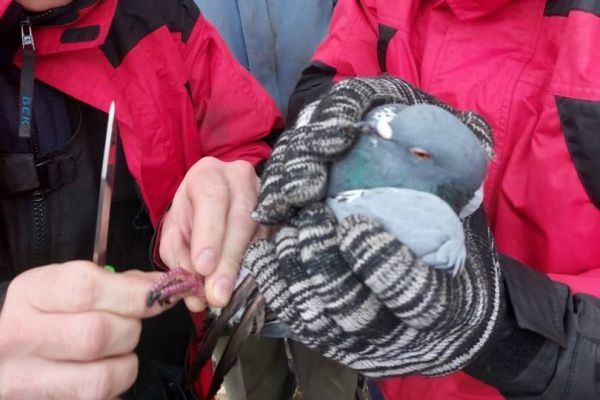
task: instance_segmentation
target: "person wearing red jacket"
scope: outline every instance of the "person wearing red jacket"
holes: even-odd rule
[[[117,173],[109,238],[108,262],[122,268],[148,265],[149,238],[160,220],[162,229],[155,256],[170,268],[183,267],[205,276],[205,300],[193,297],[185,299],[190,310],[201,311],[206,305],[221,306],[228,302],[243,253],[257,226],[248,216],[256,201],[258,181],[254,168],[271,153],[264,139],[281,121],[275,104],[255,80],[233,59],[219,35],[201,16],[193,1],[83,0],[0,0],[0,275],[6,290],[0,317],[0,395],[1,399],[54,398],[68,399],[115,398],[132,385],[138,373],[138,360],[134,352],[140,338],[141,319],[161,313],[161,307],[146,308],[144,300],[158,273],[133,271],[111,274],[85,260],[91,259],[99,182],[100,161],[109,104],[115,100],[122,151]],[[162,321],[158,327],[169,332],[151,340],[149,346],[169,357],[173,344],[187,346],[190,332],[175,331],[175,323]],[[147,394],[156,396],[160,389],[150,383]],[[140,371],[151,365],[139,358]],[[144,398],[140,390],[127,398]],[[30,125],[18,117],[30,115]]]
[[[329,35],[317,50],[290,100],[289,120],[293,121],[301,108],[317,98],[335,81],[348,77],[387,74],[401,78],[460,110],[472,110],[482,115],[492,126],[496,156],[492,161],[485,185],[485,207],[499,252],[511,258],[504,280],[518,326],[541,337],[550,346],[560,348],[554,356],[528,351],[523,341],[514,347],[509,337],[503,340],[494,357],[478,360],[468,369],[470,376],[462,372],[438,378],[410,377],[385,380],[379,383],[388,399],[445,399],[494,400],[502,398],[577,399],[596,398],[598,378],[593,372],[598,364],[600,273],[600,137],[600,67],[594,56],[600,49],[600,10],[596,3],[561,0],[439,0],[435,1],[341,0],[336,7]],[[546,274],[535,273],[521,264]],[[568,287],[572,296],[564,297]]]

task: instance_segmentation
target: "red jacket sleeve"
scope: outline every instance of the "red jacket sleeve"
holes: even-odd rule
[[[313,57],[313,62],[322,63],[336,70],[336,79],[351,76],[373,76],[381,73],[377,57],[377,49],[378,35],[375,28],[377,24],[374,9],[372,15],[368,0],[340,0],[336,6],[332,19],[330,30],[327,37],[318,48]]]
[[[0,0],[0,18],[3,16],[8,7],[12,1],[13,0]]]
[[[548,276],[553,280],[567,285],[573,293],[585,293],[600,298],[600,267],[599,269],[595,269],[579,275],[570,275],[549,273]]]
[[[375,76],[381,74],[377,56],[377,48],[378,36],[375,28],[377,24],[372,8],[367,4],[368,0],[340,0],[335,7],[328,35],[317,49],[309,66],[304,70],[294,91],[289,100],[287,123],[289,125],[293,124],[301,109],[306,105],[319,98],[321,94],[327,90],[333,82],[347,77],[358,76]]]
[[[274,102],[258,82],[234,58],[213,26],[201,16],[182,50],[185,65],[189,73],[189,91],[194,103],[198,133],[202,139],[202,152],[204,156],[213,156],[225,161],[244,159],[254,164],[268,157],[270,150],[269,146],[261,140],[270,133],[272,129],[281,125],[281,117]]]

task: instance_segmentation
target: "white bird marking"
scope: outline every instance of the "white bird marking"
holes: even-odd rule
[[[393,136],[393,130],[390,124],[386,121],[382,119],[378,121],[377,122],[377,126],[376,130],[379,136],[380,136],[384,139],[389,140],[391,140]]]
[[[391,140],[393,136],[393,130],[391,126],[391,122],[398,114],[398,110],[390,107],[380,107],[372,112],[372,114],[368,116],[375,121],[375,127],[378,135],[387,140]]]

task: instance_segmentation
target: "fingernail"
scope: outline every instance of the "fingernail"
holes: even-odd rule
[[[198,254],[196,258],[195,269],[198,273],[205,276],[209,275],[213,272],[216,267],[216,256],[214,251],[210,249],[202,249]]]
[[[227,304],[230,298],[233,288],[234,283],[232,279],[226,276],[222,276],[217,279],[213,285],[214,294],[215,300],[220,304],[218,305],[223,305]]]

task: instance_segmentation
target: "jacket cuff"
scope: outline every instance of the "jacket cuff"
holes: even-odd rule
[[[498,329],[481,355],[464,370],[472,376],[497,388],[508,398],[519,398],[523,396],[536,396],[545,391],[555,374],[560,352],[568,344],[564,320],[568,313],[571,296],[567,287],[552,281],[544,274],[524,266],[511,258],[501,256],[500,260],[502,269],[507,302],[507,306]]]
[[[564,349],[567,342],[564,323],[564,319],[570,297],[570,292],[567,286],[550,280],[546,275],[533,269],[526,267],[515,260],[505,256],[501,256],[502,271],[508,296],[518,327],[538,334],[558,344]]]
[[[537,357],[524,368],[518,369],[518,373],[513,381],[506,385],[497,386],[508,399],[515,400],[567,400],[600,399],[600,385],[598,385],[598,365],[600,365],[600,299],[595,297],[583,294],[578,294],[571,296],[567,294],[567,298],[562,317],[557,314],[557,319],[563,321],[565,337],[565,342],[561,345],[549,337],[559,332],[551,332],[546,336],[537,335],[545,340],[537,353]],[[558,291],[560,301],[568,290],[561,284],[553,284],[556,290],[547,294],[548,308],[562,303],[554,303],[551,299]],[[537,382],[537,390],[521,390],[526,382]],[[515,334],[522,334],[529,331],[519,328]],[[531,289],[539,290],[541,287],[535,287]],[[551,324],[547,324],[546,328],[550,329]],[[555,355],[550,356],[553,350]],[[540,329],[540,324],[535,327]],[[560,314],[561,309],[556,310]]]

